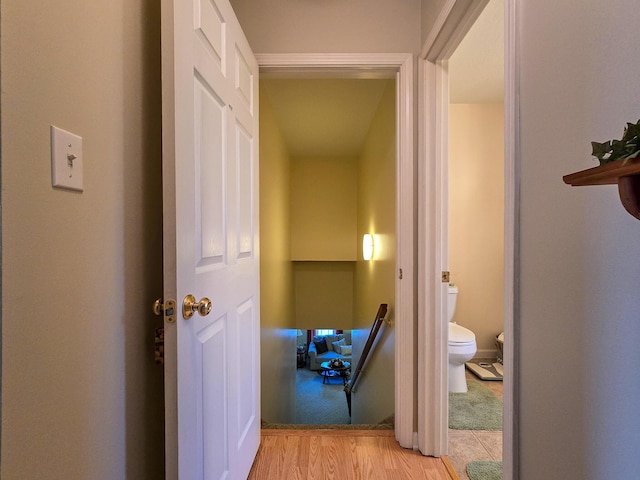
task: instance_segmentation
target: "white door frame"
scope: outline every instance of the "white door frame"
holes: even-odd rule
[[[414,362],[415,288],[416,274],[414,252],[415,244],[414,235],[415,231],[414,218],[415,209],[414,194],[414,184],[416,159],[414,144],[414,87],[413,56],[409,54],[255,54],[261,74],[268,72],[289,73],[293,75],[356,78],[388,77],[397,79],[396,106],[397,110],[396,193],[397,268],[402,270],[401,278],[396,278],[395,299],[395,375],[396,379],[395,396],[395,435],[400,445],[406,448],[414,448],[414,399],[415,395],[414,378],[415,366]]]
[[[441,282],[441,272],[448,269],[448,248],[446,238],[448,225],[447,172],[449,83],[447,62],[453,52],[486,5],[489,0],[448,0],[442,9],[425,43],[418,62],[419,74],[419,156],[418,169],[419,211],[418,234],[419,241],[418,302],[418,441],[420,450],[427,455],[441,456],[447,453],[448,421],[447,296],[446,283]],[[516,271],[518,264],[518,151],[518,67],[516,55],[516,0],[505,0],[505,254],[504,322],[505,342],[504,358],[503,469],[505,480],[517,478],[517,416],[515,411],[517,390],[517,359],[514,355],[517,343],[517,298]]]

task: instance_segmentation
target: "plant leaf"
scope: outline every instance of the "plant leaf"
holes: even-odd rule
[[[613,140],[603,143],[595,142],[591,142],[592,148],[592,155],[599,160],[601,165],[607,163],[622,159],[637,158],[640,152],[640,120],[634,124],[628,122],[621,140]]]
[[[595,156],[600,159],[607,153],[611,151],[611,142],[607,141],[608,142],[601,143],[595,142],[591,142],[592,148],[592,155]]]
[[[632,140],[640,135],[640,120],[635,124],[627,123],[622,140],[627,141]]]

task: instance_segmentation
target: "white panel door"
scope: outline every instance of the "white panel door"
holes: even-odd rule
[[[167,477],[187,480],[208,479],[245,479],[259,446],[259,295],[258,214],[258,83],[257,64],[237,21],[228,0],[162,0],[163,82],[164,283],[164,298],[177,300],[175,323],[165,319],[165,378]],[[212,303],[211,313],[203,316],[197,313],[187,320],[182,311],[183,299],[190,293],[198,300],[208,296]]]

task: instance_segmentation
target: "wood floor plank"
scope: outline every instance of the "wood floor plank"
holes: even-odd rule
[[[354,469],[356,473],[355,478],[361,479],[372,478],[375,472],[373,461],[368,446],[361,441],[357,441],[355,448],[356,455],[355,456],[356,468]]]
[[[446,457],[442,457],[442,462],[443,460],[444,465],[448,472],[452,480],[460,480],[458,475],[454,468],[452,463],[448,456],[444,456]]]
[[[400,448],[391,430],[263,430],[261,445],[249,476],[250,480],[330,480],[334,479],[391,480],[407,479],[426,480],[451,480],[452,478],[443,459],[422,456],[418,451]]]
[[[283,449],[283,459],[282,470],[289,478],[296,479],[305,479],[299,464],[300,460],[305,464],[308,462],[308,455],[305,456],[304,449],[301,449],[300,437],[288,437]]]
[[[370,429],[366,430],[346,429],[342,430],[328,429],[311,429],[307,430],[297,429],[262,429],[261,434],[263,438],[277,436],[289,436],[293,435],[298,436],[306,436],[321,437],[325,436],[334,437],[340,437],[344,436],[349,437],[390,437],[395,438],[395,434],[393,430],[387,429],[374,430]]]

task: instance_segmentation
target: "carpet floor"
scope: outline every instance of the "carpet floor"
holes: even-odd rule
[[[475,380],[468,380],[468,393],[449,393],[449,428],[460,430],[486,430],[491,431],[502,430],[502,402],[491,390]]]
[[[329,378],[323,385],[323,378],[316,371],[312,371],[306,368],[299,368],[296,373],[295,422],[290,424],[279,424],[262,421],[262,429],[271,429],[305,430],[322,429],[359,430],[394,430],[394,420],[393,415],[375,424],[352,424],[349,414],[347,401],[343,383],[340,378]]]
[[[468,464],[466,470],[470,480],[502,480],[502,462],[494,461],[473,461]]]
[[[323,385],[323,377],[316,372],[305,368],[297,369],[296,387],[296,407],[295,424],[351,424],[346,396],[342,379],[338,377],[330,378]]]

